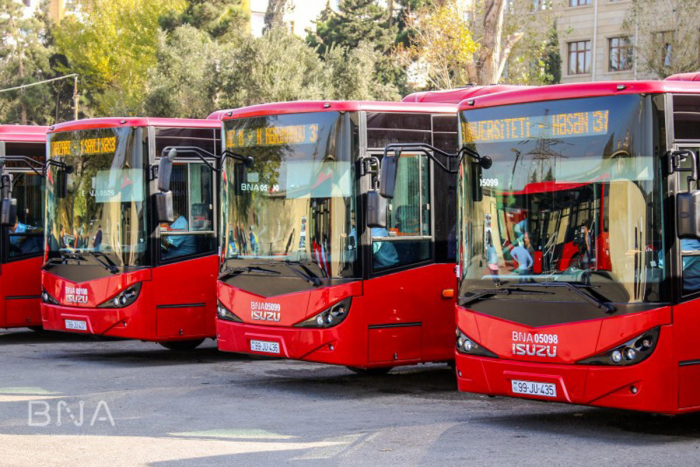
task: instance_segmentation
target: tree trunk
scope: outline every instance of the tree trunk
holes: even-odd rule
[[[485,6],[483,26],[483,35],[479,57],[479,75],[478,84],[487,85],[497,83],[500,76],[498,72],[501,58],[501,44],[506,0],[487,0]]]
[[[277,27],[282,27],[284,24],[284,16],[287,0],[269,0],[267,9],[264,18],[265,25],[264,30],[267,31],[271,30]]]

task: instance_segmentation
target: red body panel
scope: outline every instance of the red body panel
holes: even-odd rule
[[[700,330],[700,318],[692,310],[697,308],[697,304],[692,302],[672,308],[666,307],[650,311],[596,320],[533,328],[487,316],[457,307],[458,328],[496,354],[499,358],[477,357],[456,353],[459,391],[529,398],[660,413],[672,414],[700,410],[700,396],[697,390],[700,379],[700,365],[678,366],[700,358],[700,353],[691,342]],[[627,366],[601,366],[576,364],[581,360],[607,351],[657,326],[661,329],[658,343],[652,355],[638,364]],[[557,357],[513,355],[514,333],[558,335]],[[512,393],[511,383],[513,379],[556,384],[557,398],[522,395]]]
[[[215,337],[215,277],[218,265],[216,256],[201,258],[109,277],[78,284],[61,278],[44,271],[42,278],[43,286],[61,305],[42,304],[41,313],[45,329],[72,332],[78,332],[151,341],[190,340],[200,338]],[[141,292],[135,303],[124,308],[96,308],[101,304],[138,282],[142,283]],[[87,303],[83,305],[70,304],[66,303],[66,287],[81,287],[87,289]],[[87,321],[88,331],[67,330],[65,324],[66,319]]]
[[[494,93],[530,88],[526,86],[508,85],[488,85],[486,86],[469,86],[461,88],[449,90],[433,91],[419,92],[411,94],[405,97],[401,102],[420,102],[427,103],[431,102],[452,103],[457,104],[466,99]]]
[[[41,326],[40,302],[41,304],[41,275],[42,257],[37,257],[13,262],[2,265],[2,273],[0,283],[0,300],[2,300],[0,311],[0,328],[6,328],[32,326]]]
[[[421,267],[364,281],[274,297],[262,297],[219,283],[219,300],[245,323],[217,320],[218,348],[223,351],[247,353],[257,353],[250,350],[250,340],[254,339],[280,343],[281,357],[367,368],[410,364],[429,361],[445,361],[453,359],[454,299],[442,299],[442,289],[454,288],[453,264],[440,264]],[[346,297],[354,297],[347,318],[335,327],[323,329],[300,328],[292,326],[316,315]],[[251,319],[251,302],[275,303],[280,305],[280,322],[263,323]]]
[[[72,121],[58,124],[49,128],[49,133],[51,133],[106,128],[130,127],[146,127],[150,126],[180,128],[178,127],[195,128],[220,128],[220,123],[215,120],[162,118],[134,117],[120,118],[111,117],[107,118],[97,118]]]

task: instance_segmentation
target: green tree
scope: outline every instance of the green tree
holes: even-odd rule
[[[268,4],[264,18],[265,27],[265,31],[271,30],[275,28],[284,27],[284,18],[287,8],[287,0],[268,0]]]
[[[42,39],[46,32],[46,24],[37,16],[25,19],[21,4],[13,0],[0,0],[0,39],[0,89],[4,89],[33,83],[53,77],[49,63],[51,52]],[[54,99],[53,87],[49,85],[38,85],[18,91],[0,93],[0,118],[5,122],[45,124],[50,122],[51,110]]]
[[[324,58],[326,66],[328,98],[336,100],[371,100],[394,101],[399,100],[401,96],[396,86],[389,83],[379,83],[375,81],[374,76],[378,57],[371,44],[362,41],[355,49],[347,50],[337,47],[331,48]]]
[[[84,87],[87,91],[95,113],[105,115],[132,115],[141,109],[149,70],[155,66],[159,34],[159,18],[171,10],[179,11],[185,6],[181,0],[163,2],[159,0],[87,0],[81,14],[65,18],[60,26],[53,31],[58,51],[67,58],[68,67],[62,71],[79,73]]]
[[[174,9],[167,11],[158,19],[162,29],[171,32],[183,25],[190,25],[209,34],[213,38],[220,40],[238,39],[242,32],[249,29],[249,20],[250,0],[187,0],[184,10]]]

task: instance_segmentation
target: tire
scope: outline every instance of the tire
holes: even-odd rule
[[[174,351],[191,351],[195,349],[204,342],[204,339],[196,339],[194,340],[170,341],[163,342],[159,342],[160,345],[169,350]]]
[[[385,375],[394,368],[392,366],[388,367],[368,368],[363,368],[347,366],[348,369],[353,372],[360,375],[375,376]]]

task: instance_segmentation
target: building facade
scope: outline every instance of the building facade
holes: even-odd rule
[[[634,35],[625,32],[623,25],[629,9],[632,4],[632,0],[563,0],[557,11],[560,54],[562,59],[562,83],[598,81],[648,79],[658,79],[657,75],[644,72],[639,69],[634,48]]]
[[[321,12],[329,2],[329,0],[288,0],[287,5],[287,10],[284,20],[285,23],[295,35],[302,37],[306,37],[306,29],[313,27],[313,23]],[[268,4],[268,0],[250,0],[250,9],[251,33],[257,37],[261,37],[264,27],[264,18]],[[330,4],[332,8],[337,9],[338,0],[330,0]]]

